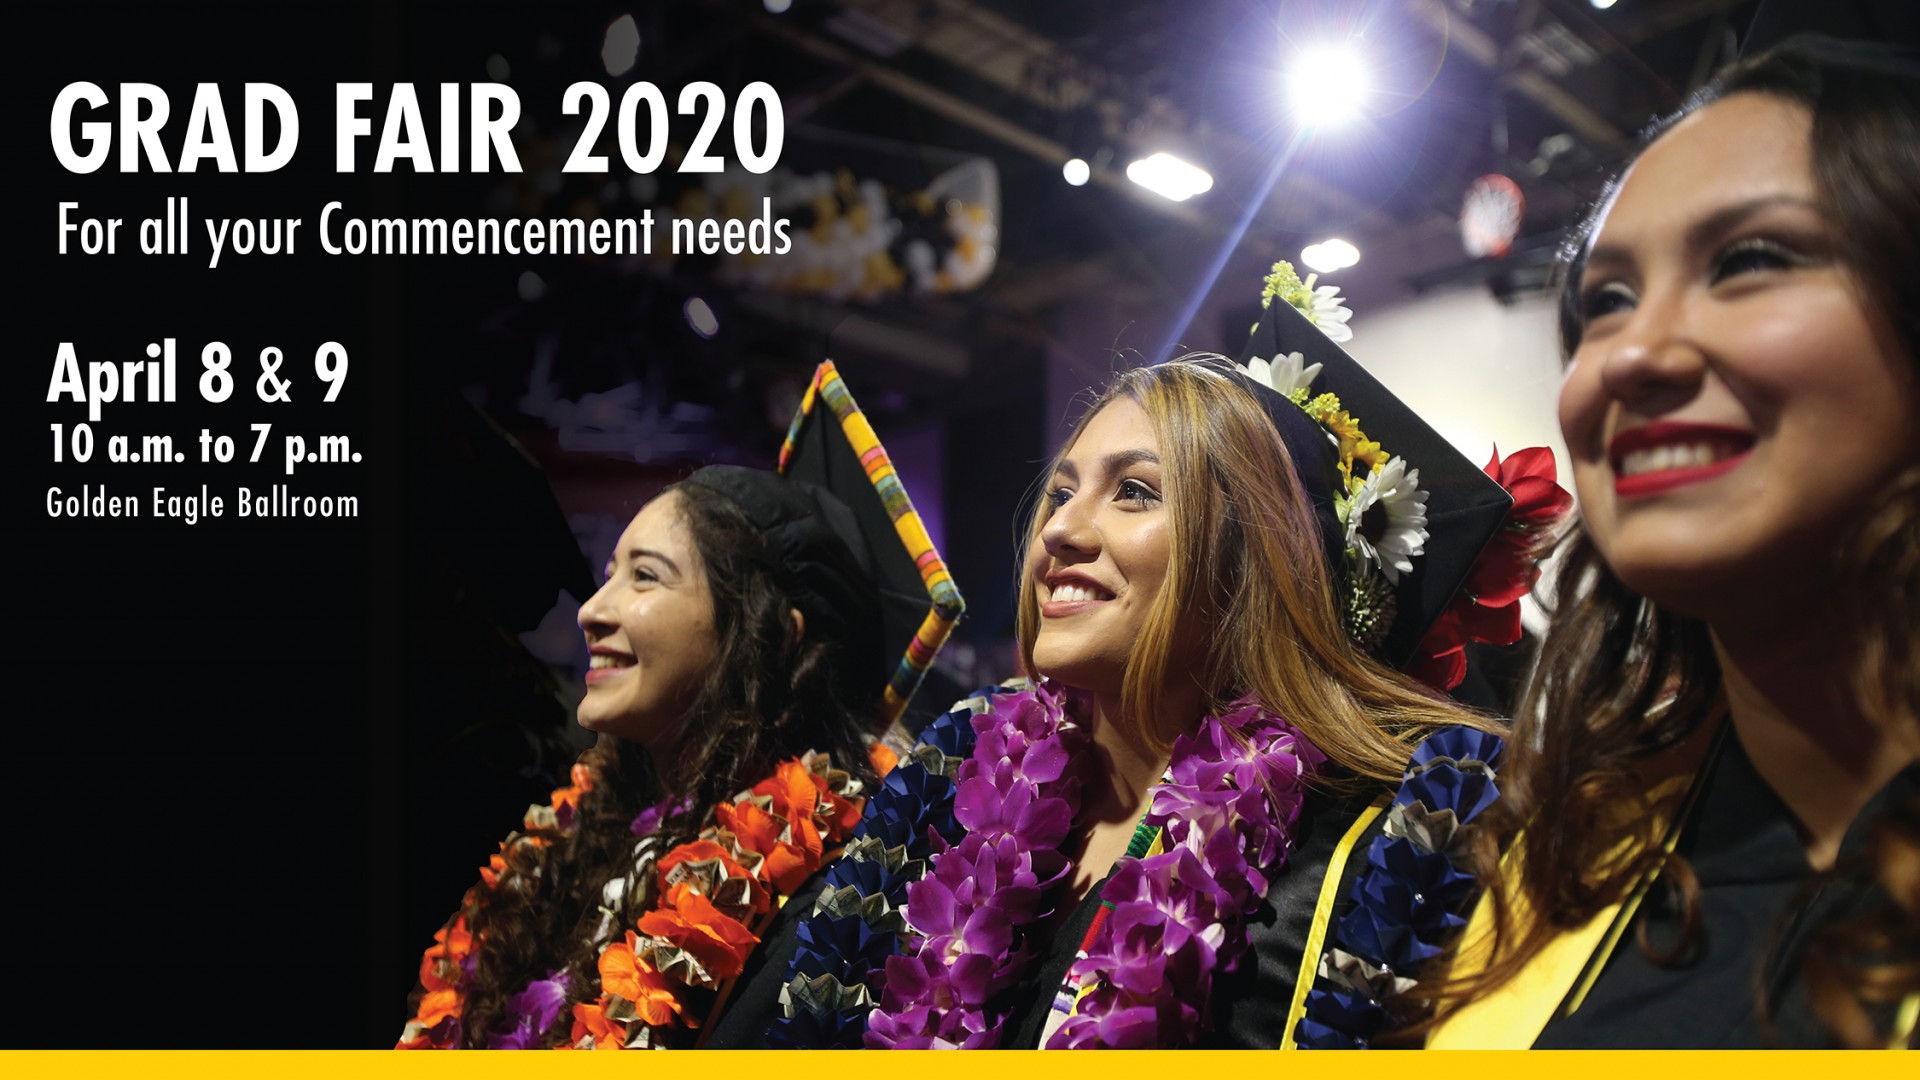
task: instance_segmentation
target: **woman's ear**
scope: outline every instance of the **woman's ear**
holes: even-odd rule
[[[805,640],[806,622],[803,612],[797,608],[792,608],[789,612],[790,629],[789,644],[797,646]]]

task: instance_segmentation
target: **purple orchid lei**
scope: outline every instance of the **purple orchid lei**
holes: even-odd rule
[[[1291,851],[1309,781],[1326,760],[1295,728],[1250,699],[1242,698],[1224,717],[1207,716],[1194,734],[1176,739],[1166,781],[1155,788],[1145,825],[1165,829],[1165,852],[1148,857],[1124,859],[1101,893],[1108,910],[1071,975],[1092,988],[1047,1044],[1050,1049],[1179,1047],[1191,1044],[1210,1018],[1214,973],[1234,971],[1249,946],[1246,921],[1258,908]]]
[[[1087,738],[1065,715],[1060,696],[1044,683],[994,701],[993,710],[973,716],[976,739],[972,755],[958,770],[953,814],[967,833],[955,846],[938,845],[929,875],[907,888],[907,921],[918,939],[906,955],[888,958],[882,1003],[871,1016],[865,1042],[871,1048],[985,1048],[997,1046],[1005,1016],[992,1002],[1019,979],[1032,959],[1021,932],[1050,913],[1048,896],[1073,868],[1061,851],[1078,809]]]
[[[869,1018],[884,990],[886,960],[901,953],[910,936],[903,932],[907,888],[922,877],[933,854],[959,841],[965,833],[954,816],[954,777],[971,756],[975,744],[974,715],[992,709],[997,698],[1031,688],[1024,681],[1015,686],[985,686],[924,728],[914,749],[888,775],[867,804],[842,857],[832,865],[812,916],[798,927],[799,947],[788,970],[781,1012],[766,1034],[767,1047],[856,1049],[863,1046]]]
[[[534,981],[509,999],[503,1029],[488,1035],[488,1048],[492,1050],[523,1050],[535,1048],[564,1011],[570,979],[565,971],[552,972],[544,979]]]
[[[636,837],[647,837],[653,835],[669,817],[684,813],[692,807],[694,801],[690,795],[677,801],[669,797],[642,810],[633,820],[630,825],[630,832]]]
[[[1101,895],[1110,910],[1073,974],[1092,988],[1048,1045],[1052,1048],[1180,1046],[1191,1043],[1209,1017],[1213,974],[1233,970],[1249,946],[1245,924],[1291,849],[1308,781],[1326,759],[1289,724],[1245,699],[1222,717],[1206,717],[1195,734],[1176,739],[1167,779],[1153,790],[1147,825],[1166,829],[1166,853],[1123,860]],[[909,888],[907,921],[921,939],[917,949],[888,961],[883,1002],[870,1021],[866,1044],[874,1048],[978,1048],[998,1046],[1005,1015],[991,1004],[1033,962],[1021,932],[1048,914],[1046,896],[1072,869],[1059,850],[1071,827],[1083,778],[1071,769],[1086,736],[1066,720],[1057,695],[1044,683],[1027,693],[1011,696],[973,719],[978,736],[973,757],[962,767],[955,816],[970,832],[959,844],[935,855],[929,877]]]

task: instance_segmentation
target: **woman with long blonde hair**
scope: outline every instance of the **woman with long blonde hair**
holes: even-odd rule
[[[1122,372],[1094,402],[1048,469],[1022,560],[1018,640],[1029,683],[979,695],[929,729],[862,822],[876,848],[829,875],[844,886],[803,931],[772,1045],[1151,1047],[1276,1045],[1319,960],[1309,940],[1329,917],[1321,893],[1381,813],[1413,747],[1440,731],[1470,738],[1497,726],[1394,670],[1418,655],[1454,653],[1460,632],[1430,633],[1488,541],[1506,520],[1512,501],[1497,482],[1453,451],[1286,302],[1265,315],[1247,366],[1203,356]],[[1305,288],[1286,268],[1269,291]]]

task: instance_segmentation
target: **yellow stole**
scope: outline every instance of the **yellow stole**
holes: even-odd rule
[[[1334,906],[1341,897],[1340,888],[1346,865],[1354,854],[1358,841],[1372,824],[1391,804],[1391,796],[1382,796],[1362,811],[1340,840],[1331,858],[1318,894],[1301,965],[1296,976],[1295,989],[1278,1048],[1282,1050],[1297,1049],[1295,1034],[1299,1023],[1305,1014],[1308,996],[1316,981]]]
[[[1588,922],[1555,937],[1514,976],[1497,989],[1451,1014],[1430,1032],[1427,1049],[1529,1049],[1550,1020],[1576,1012],[1604,968],[1656,878],[1651,872],[1638,881],[1622,900],[1597,912]],[[1647,798],[1664,821],[1662,847],[1671,854],[1701,792],[1701,779],[1709,772],[1729,728],[1721,724],[1699,766],[1654,781]],[[1491,958],[1493,941],[1493,903],[1484,893],[1470,918],[1454,968],[1468,977],[1485,970]],[[1500,865],[1515,927],[1522,931],[1535,917],[1518,885],[1520,841],[1517,837]],[[1610,857],[1625,857],[1630,840],[1615,850]]]
[[[1551,1019],[1576,1012],[1630,923],[1656,875],[1648,874],[1619,902],[1600,910],[1586,924],[1561,934],[1538,952],[1518,974],[1494,991],[1450,1015],[1430,1033],[1426,1046],[1430,1049],[1528,1049]],[[1492,901],[1484,894],[1471,916],[1455,968],[1468,976],[1484,970],[1492,954]],[[1534,916],[1518,887],[1518,859],[1510,854],[1500,865],[1516,926],[1525,927]],[[1672,796],[1694,778],[1681,776],[1654,789],[1655,800]],[[1686,817],[1682,812],[1667,831],[1663,847],[1672,852]]]
[[[1620,941],[1657,875],[1648,874],[1619,902],[1596,913],[1586,924],[1562,933],[1539,952],[1506,984],[1451,1014],[1429,1033],[1427,1049],[1529,1049],[1551,1020],[1574,1013],[1581,1006]],[[1700,779],[1710,772],[1725,739],[1731,737],[1730,725],[1721,724],[1703,761],[1693,772],[1669,776],[1655,783],[1648,797],[1656,807],[1678,807],[1664,827],[1662,845],[1669,854],[1674,850],[1701,791]],[[1484,894],[1470,919],[1455,968],[1466,976],[1485,970],[1491,954],[1493,924],[1491,900]],[[1516,926],[1524,928],[1533,917],[1518,886],[1517,840],[1500,866]],[[1920,1022],[1920,994],[1908,995],[1898,1009],[1888,1049],[1905,1049]]]

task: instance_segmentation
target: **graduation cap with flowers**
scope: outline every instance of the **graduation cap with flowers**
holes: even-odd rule
[[[1533,448],[1478,468],[1335,343],[1352,335],[1335,290],[1298,277],[1291,265],[1280,261],[1266,280],[1261,318],[1238,359],[1243,375],[1281,434],[1313,510],[1333,575],[1342,619],[1355,643],[1386,662],[1444,690],[1458,685],[1465,673],[1464,646],[1470,639],[1508,645],[1520,637],[1519,600],[1535,579],[1535,542],[1572,500],[1555,482],[1551,452]]]
[[[885,721],[898,719],[966,605],[886,452],[831,360],[817,367],[780,452],[777,474],[731,466],[704,467],[683,482],[713,489],[739,506],[767,538],[781,564],[783,582],[806,619],[809,634],[825,634],[841,642],[881,693]]]

